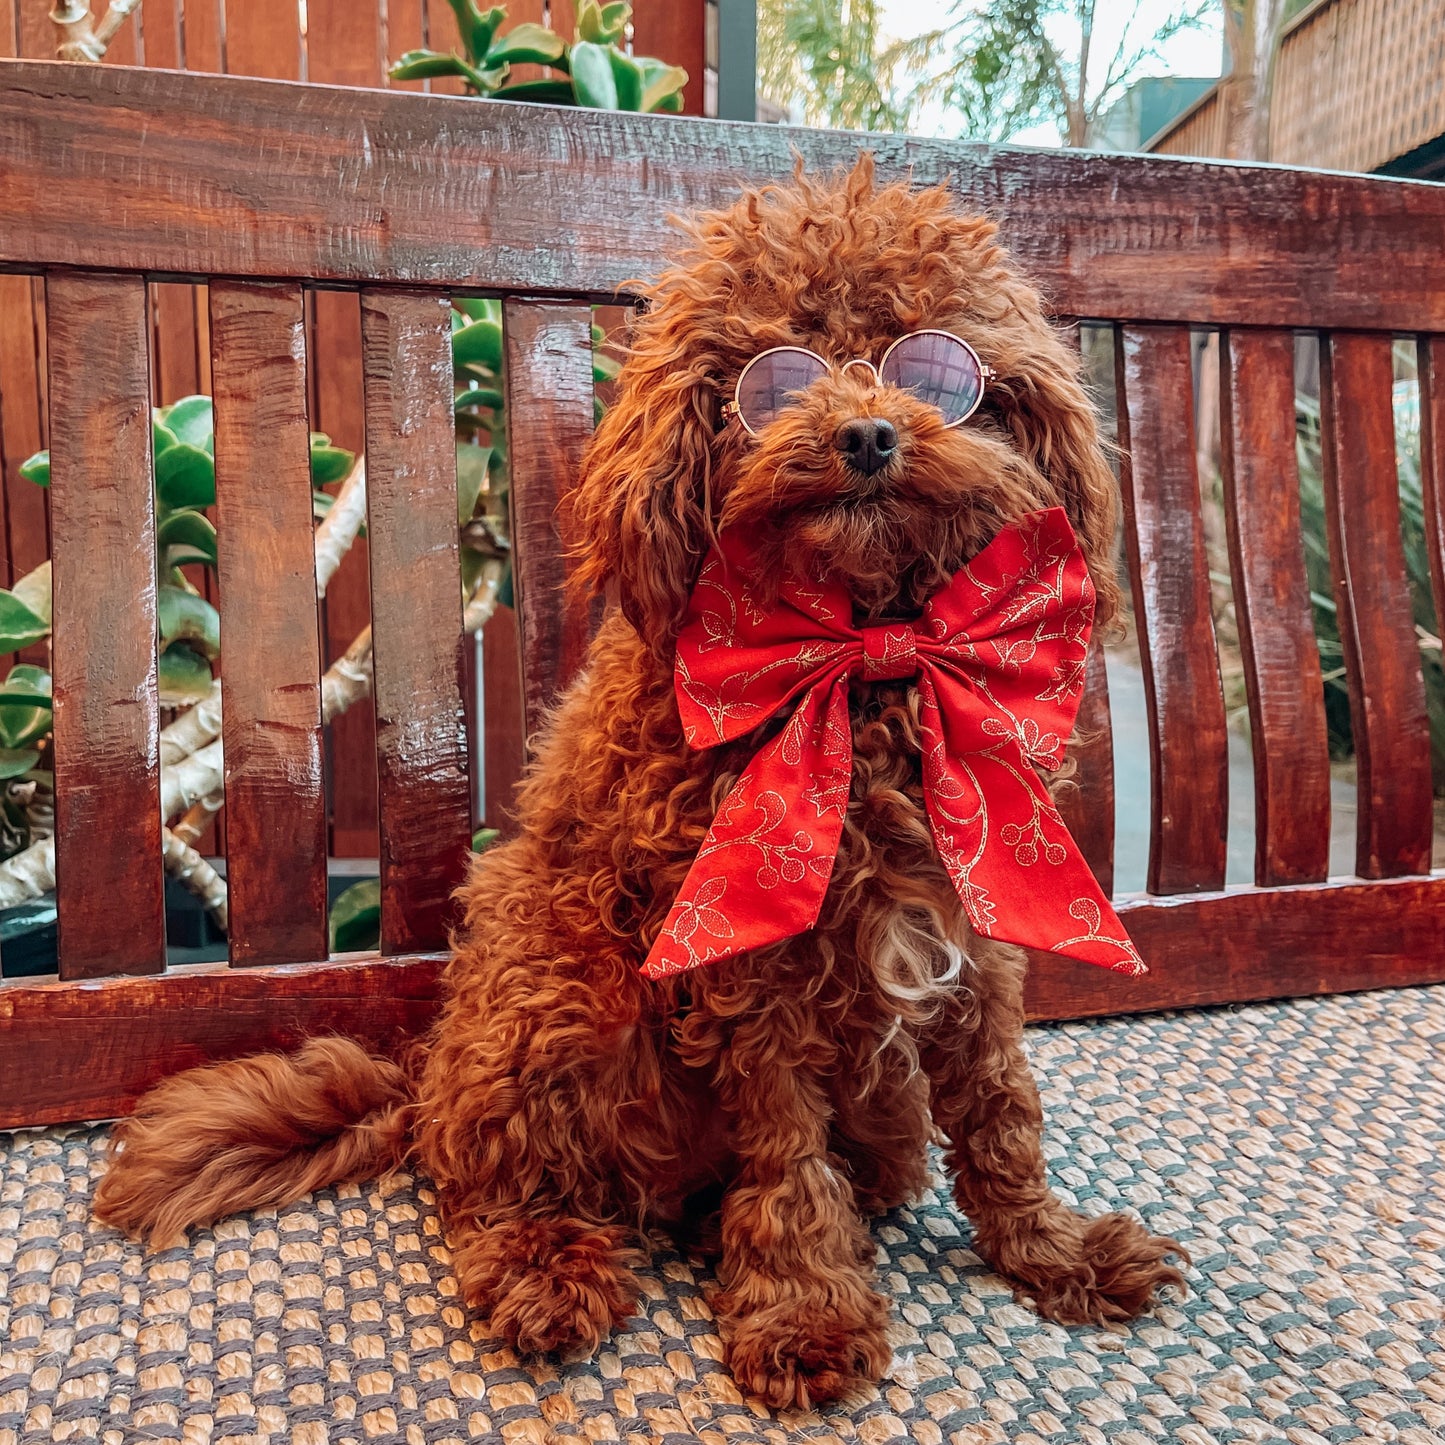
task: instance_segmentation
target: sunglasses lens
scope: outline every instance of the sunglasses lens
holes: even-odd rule
[[[926,332],[904,337],[889,351],[882,367],[882,379],[887,383],[909,391],[919,399],[936,407],[948,423],[958,422],[971,414],[980,401],[983,390],[983,375],[979,359],[972,349],[957,338],[942,333]]]
[[[801,349],[781,348],[755,357],[743,371],[738,383],[736,397],[740,415],[749,428],[756,431],[771,423],[784,408],[796,400],[797,394],[827,373],[827,367],[819,358]]]

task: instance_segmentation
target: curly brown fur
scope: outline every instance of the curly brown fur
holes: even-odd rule
[[[720,1317],[739,1382],[775,1406],[817,1403],[883,1373],[891,1352],[864,1217],[918,1193],[935,1125],[980,1249],[1051,1317],[1067,1321],[1126,1319],[1181,1277],[1164,1256],[1184,1252],[1119,1215],[1085,1221],[1046,1189],[1039,1102],[1022,1053],[1021,953],[971,937],[932,842],[921,799],[917,692],[904,682],[853,687],[853,782],[839,857],[818,927],[791,942],[657,984],[638,972],[714,813],[760,738],[701,754],[686,747],[672,691],[673,643],[700,560],[721,525],[749,528],[769,580],[786,568],[822,565],[849,582],[861,620],[911,613],[1008,520],[1048,504],[1067,507],[1092,568],[1102,625],[1116,612],[1115,491],[1074,355],[996,243],[992,223],[959,215],[946,191],[875,186],[867,158],[845,179],[768,188],[694,224],[690,247],[651,290],[614,406],[600,425],[569,508],[584,585],[615,590],[618,601],[542,739],[517,804],[520,836],[475,860],[442,1015],[416,1064],[414,1157],[437,1183],[463,1296],[520,1348],[593,1347],[633,1309],[636,1229],[683,1223],[690,1197],[719,1196]],[[165,1085],[128,1129],[101,1196],[105,1216],[130,1228],[158,1228],[289,1195],[350,1164],[296,1123],[315,1114],[317,1059],[304,1056],[248,1109],[226,1095],[253,1082],[222,1070]],[[999,374],[977,415],[953,431],[907,393],[835,373],[754,439],[720,421],[720,408],[743,364],[764,347],[799,343],[835,360],[878,357],[896,335],[927,326],[964,336]],[[851,472],[831,442],[839,422],[864,410],[895,424],[898,454],[873,478]],[[368,1117],[358,1168],[381,1163],[400,1113],[390,1074],[357,1094],[350,1117]],[[190,1132],[209,1109],[220,1146],[245,1149],[255,1179],[227,1197],[199,1162],[209,1143]],[[360,1139],[342,1109],[336,1139]]]

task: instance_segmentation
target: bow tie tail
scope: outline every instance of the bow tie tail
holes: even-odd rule
[[[657,980],[788,939],[811,929],[817,921],[838,852],[851,779],[852,749],[848,713],[848,678],[844,673],[816,684],[803,697],[783,730],[752,758],[722,804],[641,971]]]

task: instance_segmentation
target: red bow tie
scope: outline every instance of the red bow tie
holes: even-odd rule
[[[675,683],[680,714],[689,744],[702,749],[740,738],[797,700],[785,727],[753,757],[720,807],[642,971],[659,979],[796,936],[816,924],[836,857],[852,778],[849,682],[917,679],[923,747],[923,791],[935,844],[972,927],[980,935],[1074,957],[1130,974],[1146,967],[1083,860],[1034,769],[1059,767],[1080,701],[1094,601],[1093,586],[1064,511],[1057,508],[1027,516],[1004,530],[929,601],[919,621],[856,628],[848,591],[842,584],[783,582],[778,603],[763,609],[742,580],[746,545],[726,532],[702,569],[677,646]]]

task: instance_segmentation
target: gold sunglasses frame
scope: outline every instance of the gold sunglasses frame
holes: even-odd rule
[[[887,348],[877,366],[866,358],[853,358],[838,367],[819,354],[806,347],[782,345],[766,349],[750,359],[740,373],[734,386],[732,400],[724,404],[721,413],[725,422],[736,419],[750,436],[757,436],[756,432],[743,415],[738,399],[743,381],[753,366],[768,356],[784,351],[804,354],[819,362],[828,373],[843,372],[854,366],[866,366],[873,374],[877,385],[886,385],[882,377],[882,370],[894,349],[902,343],[915,337],[934,335],[943,336],[963,347],[974,359],[979,368],[981,380],[979,394],[970,408],[963,416],[944,423],[946,430],[962,425],[975,413],[981,404],[989,384],[999,374],[984,362],[974,347],[964,339],[939,328],[924,328],[896,338]]]

